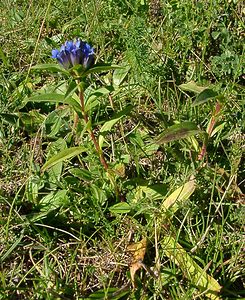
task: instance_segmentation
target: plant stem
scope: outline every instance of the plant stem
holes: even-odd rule
[[[99,146],[98,142],[95,136],[92,128],[88,129],[89,132],[92,140],[95,146],[95,147],[100,159],[100,161],[106,171],[108,170],[108,165],[105,159],[102,151]],[[79,88],[79,96],[81,105],[81,109],[83,114],[83,118],[84,118],[86,124],[88,124],[89,120],[88,116],[85,110],[84,96],[83,89],[81,88]]]
[[[221,106],[219,102],[217,102],[215,108],[215,110],[211,118],[211,120],[207,129],[207,132],[208,136],[206,140],[204,142],[201,150],[198,156],[198,160],[202,160],[207,153],[207,146],[208,140],[210,137],[213,131],[215,124],[216,124],[218,115],[221,109]]]

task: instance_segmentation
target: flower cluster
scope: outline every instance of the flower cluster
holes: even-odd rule
[[[81,65],[85,68],[83,69],[89,69],[87,68],[91,67],[94,62],[94,50],[88,43],[84,42],[79,39],[78,39],[74,41],[67,41],[61,46],[60,50],[56,49],[52,50],[52,58],[53,58],[57,59],[60,64],[66,69],[68,69],[76,65]]]

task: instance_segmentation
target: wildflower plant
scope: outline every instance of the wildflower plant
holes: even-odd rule
[[[43,64],[34,66],[33,69],[62,73],[66,79],[67,92],[63,95],[59,94],[42,94],[30,98],[27,100],[37,102],[41,101],[56,102],[62,102],[71,106],[74,110],[74,117],[73,124],[74,132],[76,132],[79,124],[79,120],[83,121],[85,125],[85,129],[89,134],[99,158],[100,162],[104,169],[115,190],[116,198],[119,198],[119,192],[114,177],[114,173],[109,167],[103,153],[102,148],[93,130],[92,122],[89,117],[89,110],[85,104],[84,92],[87,85],[87,79],[88,75],[115,69],[120,68],[119,66],[104,64],[95,64],[95,50],[90,44],[78,38],[76,39],[67,41],[58,49],[53,49],[51,53],[51,58],[56,59],[59,64]],[[44,171],[53,166],[58,162],[75,156],[87,151],[84,146],[77,146],[60,152],[45,163],[42,169]]]
[[[85,110],[84,97],[83,84],[81,84],[81,77],[84,82],[87,76],[83,73],[94,65],[95,55],[93,47],[86,42],[80,40],[79,38],[74,41],[67,41],[61,46],[60,50],[56,49],[52,50],[52,58],[56,58],[60,65],[66,69],[71,70],[70,74],[75,77],[79,92],[79,96],[81,107],[81,109],[85,123],[88,124],[89,121],[88,116]],[[90,128],[89,131],[92,140],[99,155],[101,163],[106,170],[108,169],[108,165],[101,150],[93,132],[92,128]],[[74,124],[77,125],[77,121],[75,118]]]

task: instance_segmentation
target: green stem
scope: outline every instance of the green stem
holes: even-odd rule
[[[104,157],[102,150],[101,150],[97,140],[95,136],[92,128],[90,129],[88,129],[90,135],[100,159],[100,161],[102,165],[107,172],[108,169],[108,165]],[[79,95],[81,106],[82,113],[86,124],[88,124],[89,120],[88,116],[85,109],[84,96],[83,89],[81,88],[79,88]]]

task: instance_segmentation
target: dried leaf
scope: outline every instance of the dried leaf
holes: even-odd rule
[[[213,300],[219,300],[219,294],[221,287],[217,281],[211,276],[206,273],[205,269],[202,269],[192,258],[185,250],[173,237],[165,235],[162,242],[162,246],[166,256],[180,267],[182,271],[184,276],[194,285],[205,294],[206,297]]]
[[[144,238],[139,242],[128,245],[127,249],[128,251],[133,253],[133,258],[132,262],[130,266],[130,272],[133,288],[135,288],[136,287],[135,282],[135,274],[141,267],[142,269],[142,262],[144,259],[144,258],[146,251],[147,242],[146,238]]]
[[[173,212],[176,212],[178,209],[180,203],[182,203],[188,199],[192,194],[195,190],[195,186],[196,187],[194,178],[193,178],[182,186],[177,189],[169,196],[165,200],[162,204],[161,207],[162,210],[165,210],[171,208],[172,213]]]

